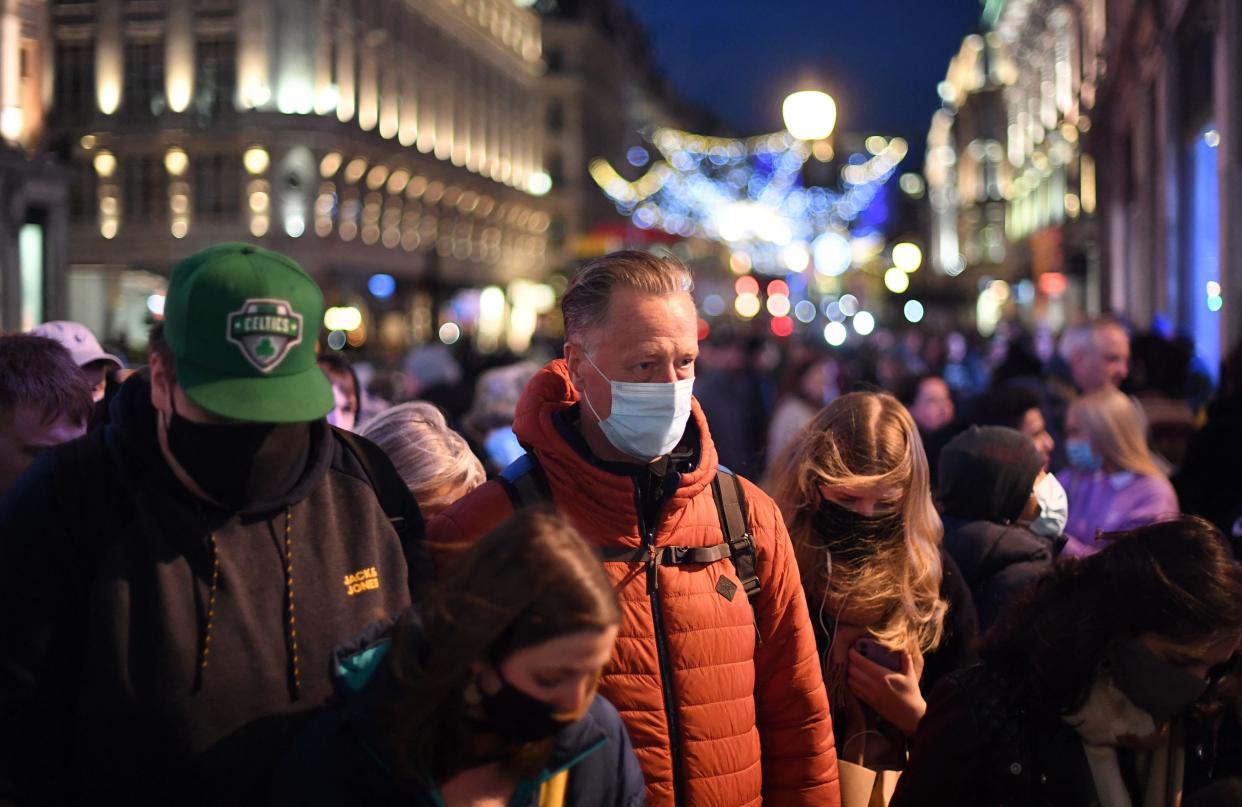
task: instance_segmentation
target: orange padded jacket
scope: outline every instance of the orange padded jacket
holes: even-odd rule
[[[649,567],[645,562],[617,561],[604,564],[621,601],[623,617],[615,652],[599,690],[622,714],[647,781],[648,798],[653,805],[839,805],[838,774],[830,717],[813,634],[790,540],[774,501],[743,479],[761,589],[752,609],[728,557],[710,564]],[[519,403],[514,428],[519,440],[534,452],[548,480],[554,502],[590,542],[605,548],[653,546],[715,546],[725,541],[711,487],[718,459],[701,409],[695,401],[692,413],[700,436],[699,459],[661,509],[657,523],[643,535],[634,478],[611,473],[583,458],[560,434],[552,416],[579,400],[563,361],[553,361],[531,380]],[[443,563],[509,515],[513,508],[503,484],[491,480],[431,521],[427,538]],[[719,585],[723,576],[736,586]]]

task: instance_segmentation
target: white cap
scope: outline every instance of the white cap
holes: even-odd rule
[[[86,325],[72,321],[50,321],[36,326],[29,333],[55,340],[64,346],[70,353],[75,363],[80,367],[99,361],[109,362],[119,369],[123,367],[121,360],[117,357],[104,351],[98,340]]]

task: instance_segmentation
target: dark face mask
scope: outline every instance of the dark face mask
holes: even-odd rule
[[[835,502],[822,500],[813,518],[814,538],[820,545],[837,553],[847,554],[888,542],[901,535],[903,523],[900,513],[869,516],[860,514]]]
[[[270,500],[289,490],[304,470],[310,442],[308,424],[261,424],[241,423],[211,424],[194,422],[178,415],[174,403],[167,429],[168,448],[177,461],[198,486],[213,500],[230,509],[239,510],[247,505]]]
[[[1156,655],[1138,638],[1115,642],[1108,650],[1107,659],[1114,683],[1135,705],[1147,712],[1158,721],[1167,721],[1176,717],[1203,695],[1208,686],[1207,681],[1182,668],[1168,662]]]
[[[555,706],[533,697],[518,689],[508,682],[497,667],[497,674],[501,682],[501,689],[493,695],[483,695],[481,703],[484,714],[483,727],[511,743],[529,743],[550,739],[575,721],[556,716]]]

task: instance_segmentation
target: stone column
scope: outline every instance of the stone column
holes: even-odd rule
[[[269,27],[271,17],[270,0],[246,0],[238,5],[238,106],[242,109],[270,108],[273,100],[272,95],[270,59],[271,53]]]
[[[122,0],[99,0],[97,7],[96,45],[95,52],[96,86],[96,99],[99,110],[105,114],[110,115],[116,112],[121,102],[123,66],[123,53],[121,23],[122,19]]]
[[[415,37],[417,29],[414,24],[413,12],[403,5],[398,5],[399,36],[397,44],[397,53],[400,63],[398,70],[401,95],[400,103],[398,139],[402,146],[410,147],[416,143],[419,131],[419,102],[418,91],[422,78],[419,74],[416,53],[416,49],[422,45]]]
[[[1218,157],[1220,196],[1220,280],[1225,303],[1220,320],[1222,324],[1221,345],[1224,355],[1242,338],[1242,253],[1242,10],[1237,2],[1223,2],[1218,5],[1220,16],[1217,32],[1215,71],[1215,104],[1217,125],[1221,138]]]
[[[351,120],[356,112],[356,82],[355,65],[356,45],[358,38],[359,21],[354,5],[348,0],[343,0],[339,8],[334,33],[337,39],[336,67],[338,92],[337,117],[342,123]]]
[[[22,290],[21,285],[20,260],[17,243],[17,231],[14,226],[14,216],[11,210],[12,202],[5,204],[5,200],[12,200],[14,192],[11,186],[12,181],[0,161],[0,331],[16,330],[20,327]]]
[[[191,4],[182,2],[166,3],[165,68],[165,91],[169,109],[175,113],[185,112],[194,96],[195,45]]]
[[[1160,43],[1162,63],[1155,77],[1156,113],[1156,212],[1157,218],[1155,263],[1159,277],[1155,285],[1154,309],[1170,316],[1179,324],[1187,322],[1189,313],[1183,304],[1183,248],[1181,234],[1182,221],[1180,191],[1183,179],[1179,131],[1180,111],[1180,63],[1177,43],[1171,32],[1165,32]]]
[[[365,131],[373,130],[378,123],[379,111],[378,105],[379,99],[377,52],[376,41],[381,33],[371,28],[371,14],[360,14],[357,41],[361,49],[360,53],[358,83],[358,107],[357,114],[359,127]]]

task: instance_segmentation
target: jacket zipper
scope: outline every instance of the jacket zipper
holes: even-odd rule
[[[659,595],[657,557],[654,545],[655,525],[645,524],[642,498],[637,479],[634,479],[637,512],[639,524],[643,534],[643,545],[648,550],[647,571],[647,591],[650,598],[665,714],[668,725],[674,792],[674,805],[685,805],[684,788],[684,773],[682,769],[681,740],[680,728],[676,711],[676,701],[672,687],[672,676]]]

